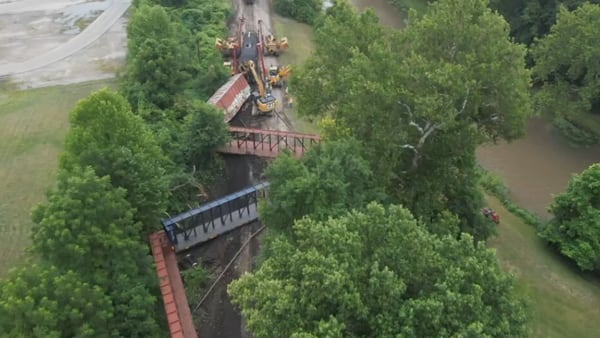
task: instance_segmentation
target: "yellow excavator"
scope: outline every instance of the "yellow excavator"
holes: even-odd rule
[[[228,37],[228,38],[224,40],[216,37],[215,46],[223,55],[227,56],[231,56],[234,52],[239,46],[237,41],[235,37]]]
[[[284,37],[278,40],[275,35],[268,35],[265,40],[265,44],[266,50],[269,55],[277,56],[288,48],[288,41],[286,37]]]
[[[283,84],[283,80],[287,79],[287,77],[291,74],[291,70],[292,71],[290,66],[272,66],[269,68],[269,72],[268,76],[269,82],[272,87],[281,87]]]
[[[253,60],[249,60],[246,64],[256,83],[258,91],[254,91],[252,94],[253,98],[255,104],[253,110],[253,115],[270,113],[274,111],[278,104],[278,100],[272,95],[270,85],[270,83],[266,89],[264,82],[257,73]],[[255,107],[259,111],[255,113]]]

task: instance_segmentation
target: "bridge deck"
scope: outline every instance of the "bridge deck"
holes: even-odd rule
[[[254,221],[258,218],[257,206],[254,204],[249,206],[249,212],[245,212],[241,215],[237,212],[233,212],[223,218],[219,217],[212,219],[213,222],[205,233],[204,229],[200,226],[192,229],[186,239],[186,234],[182,232],[176,234],[177,241],[174,245],[176,252],[180,252],[215,238],[220,235],[236,229],[236,228]]]
[[[281,150],[278,148],[271,150],[269,144],[264,142],[254,144],[255,148],[250,146],[246,143],[240,145],[235,142],[231,142],[225,145],[218,148],[217,151],[224,154],[245,155],[253,155],[261,157],[274,158],[281,154]],[[295,157],[300,157],[304,154],[305,150],[303,147],[286,147],[286,149],[290,149],[292,153]]]
[[[255,221],[258,217],[258,199],[265,194],[265,188],[269,186],[269,182],[265,182],[229,195],[168,219],[162,221],[165,230],[176,252],[180,252],[191,248],[237,228],[245,224]]]
[[[230,127],[229,129],[232,139],[226,144],[216,149],[222,153],[242,155],[254,155],[262,157],[277,157],[282,151],[286,150],[290,151],[297,157],[301,156],[312,146],[320,142],[320,138],[318,135],[279,131],[236,127]]]

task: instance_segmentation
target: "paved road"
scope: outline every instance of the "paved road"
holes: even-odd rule
[[[23,73],[41,68],[63,59],[83,49],[95,41],[113,26],[126,11],[131,4],[131,0],[111,0],[113,4],[106,10],[82,32],[67,42],[45,53],[32,58],[26,61],[17,63],[0,64],[0,77]],[[22,7],[26,3],[32,3],[33,1],[16,2]],[[0,5],[0,13],[4,6],[11,6],[12,4]]]

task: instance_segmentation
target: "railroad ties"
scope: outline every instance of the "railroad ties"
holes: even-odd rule
[[[320,138],[318,135],[260,129],[233,127],[229,128],[232,137],[230,142],[218,148],[219,152],[227,154],[248,155],[255,155],[261,157],[276,157],[285,150],[289,150],[297,157],[302,156],[311,146],[320,142]]]

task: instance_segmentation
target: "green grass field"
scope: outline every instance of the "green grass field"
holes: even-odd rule
[[[544,242],[537,236],[534,228],[524,223],[521,219],[510,213],[494,198],[488,198],[488,204],[501,215],[501,223],[498,227],[498,236],[489,240],[490,247],[496,248],[498,257],[502,266],[517,277],[519,290],[529,299],[530,307],[532,336],[548,338],[561,337],[598,337],[600,332],[600,285],[600,281],[588,275],[579,272],[573,264],[546,246]]]
[[[300,65],[306,61],[314,49],[314,44],[313,40],[314,36],[313,31],[311,26],[274,14],[272,16],[274,28],[278,36],[284,37],[288,37],[289,48],[279,58],[280,65],[292,65],[292,78],[295,69]],[[285,109],[285,114],[294,124],[296,131],[307,133],[317,133],[318,129],[316,124],[298,116],[295,107]],[[293,88],[291,91],[293,95]]]
[[[32,207],[44,200],[47,189],[53,185],[59,156],[68,127],[68,115],[78,101],[94,91],[106,86],[114,86],[116,82],[108,81],[93,82],[20,91],[3,88],[0,92],[0,238],[0,277],[5,276],[7,271],[20,261],[29,242],[30,212]]]

